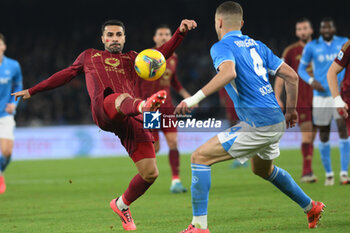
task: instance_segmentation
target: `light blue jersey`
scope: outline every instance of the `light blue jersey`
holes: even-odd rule
[[[324,92],[320,92],[314,89],[314,96],[331,96],[331,93],[329,89],[327,78],[327,73],[329,68],[333,62],[340,50],[342,46],[349,39],[342,37],[334,36],[332,42],[327,42],[323,40],[322,36],[310,42],[305,46],[303,52],[302,56],[298,70],[299,75],[304,81],[308,83],[310,76],[306,70],[310,62],[312,62],[314,77],[322,86],[325,90]],[[338,83],[340,84],[344,77],[345,70],[338,74]]]
[[[234,61],[237,77],[227,85],[225,87],[228,94],[234,103],[236,112],[240,120],[245,122],[252,126],[258,127],[276,124],[285,120],[284,116],[277,102],[271,85],[268,79],[268,74],[274,75],[282,64],[282,60],[273,54],[271,50],[266,45],[259,41],[256,41],[245,35],[242,35],[241,31],[232,31],[224,35],[221,40],[213,45],[210,52],[215,68],[218,72],[218,67],[225,61]]]
[[[22,75],[19,63],[15,60],[12,59],[5,56],[3,56],[3,59],[1,64],[0,65],[0,117],[2,117],[10,115],[5,110],[7,104],[9,103],[13,103],[17,105],[18,101],[15,101],[15,100],[14,96],[10,96],[12,92],[17,92],[22,90]]]

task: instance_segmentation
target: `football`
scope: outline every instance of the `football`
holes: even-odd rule
[[[153,81],[159,79],[163,74],[166,68],[166,61],[162,53],[155,49],[146,49],[139,53],[136,58],[134,67],[136,72],[138,76],[148,81]]]

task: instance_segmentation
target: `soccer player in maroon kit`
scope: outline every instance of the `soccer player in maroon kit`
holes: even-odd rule
[[[348,132],[348,135],[350,135],[350,120],[349,115],[350,95],[350,40],[348,40],[343,46],[329,69],[327,74],[327,78],[329,85],[330,90],[335,101],[335,105],[340,115],[343,115],[346,119],[347,128]],[[346,70],[345,75],[341,87],[341,92],[339,95],[337,74],[341,72],[345,68]]]
[[[161,113],[169,116],[174,115],[175,108],[173,106],[170,93],[171,87],[184,98],[190,97],[191,96],[181,84],[178,79],[176,70],[178,59],[177,55],[174,52],[167,60],[166,69],[162,77],[154,81],[149,81],[142,79],[138,79],[137,86],[140,98],[146,99],[154,93],[161,90],[165,90],[168,94],[167,98],[159,109]],[[177,128],[172,125],[169,127],[161,129],[165,136],[169,149],[169,161],[172,173],[172,180],[170,190],[173,193],[183,193],[188,191],[181,183],[179,174],[180,158],[177,143]],[[160,47],[171,39],[171,28],[167,25],[163,24],[158,26],[155,31],[155,34],[153,38],[156,48]],[[159,138],[159,130],[153,128],[154,145],[156,154],[160,150]],[[177,121],[175,117],[167,117],[173,121]]]
[[[35,94],[44,91],[59,87],[67,83],[80,74],[85,73],[85,77],[87,88],[91,102],[91,109],[94,122],[102,129],[113,133],[118,136],[129,155],[134,162],[138,170],[138,174],[132,179],[127,189],[123,195],[111,201],[110,205],[114,212],[118,214],[122,220],[122,224],[125,230],[137,230],[129,210],[129,205],[142,195],[153,183],[158,175],[158,169],[156,163],[152,134],[149,130],[143,129],[143,121],[141,113],[145,110],[153,110],[158,107],[163,102],[166,97],[166,91],[161,91],[153,95],[145,101],[135,98],[134,89],[136,82],[139,78],[134,70],[134,61],[137,55],[136,51],[130,51],[122,54],[123,47],[125,43],[125,28],[123,22],[116,20],[109,20],[102,25],[102,34],[101,38],[105,48],[104,51],[93,49],[88,49],[81,53],[74,63],[67,68],[60,71],[33,87],[13,94],[15,98],[22,97],[28,99]],[[181,24],[170,40],[158,49],[167,58],[169,58],[182,41],[187,31],[197,28],[196,22],[192,20],[182,20]]]
[[[298,122],[302,135],[301,151],[303,156],[303,168],[301,182],[312,183],[317,181],[317,177],[313,174],[312,169],[313,147],[313,142],[316,134],[316,130],[313,126],[312,119],[312,109],[313,91],[312,86],[306,83],[299,77],[298,99],[297,102]],[[293,68],[297,72],[304,46],[312,39],[313,30],[310,20],[303,18],[296,22],[296,35],[300,40],[292,44],[285,49],[282,56],[285,62]],[[282,78],[276,77],[275,86],[275,94],[278,102],[283,110],[284,106],[281,96],[284,88],[284,81]],[[309,66],[309,72],[312,73],[312,68]],[[317,85],[317,81],[313,84]]]

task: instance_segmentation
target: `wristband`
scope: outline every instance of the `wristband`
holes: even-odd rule
[[[199,90],[196,94],[190,97],[183,100],[187,105],[187,107],[191,108],[192,107],[197,104],[206,97],[205,94],[201,91],[203,90]]]
[[[308,81],[308,83],[310,86],[313,82],[314,81],[314,77],[310,77]]]
[[[340,95],[336,96],[334,99],[334,103],[336,108],[344,108],[346,104],[342,99]]]

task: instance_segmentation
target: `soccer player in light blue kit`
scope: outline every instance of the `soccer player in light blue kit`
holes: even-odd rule
[[[176,107],[176,113],[184,113],[207,96],[219,90],[224,86],[234,103],[240,122],[227,130],[212,138],[194,152],[191,157],[192,177],[191,191],[192,195],[193,221],[183,233],[209,233],[207,222],[209,191],[211,184],[211,165],[216,163],[234,158],[241,162],[251,159],[253,173],[273,184],[302,208],[307,215],[310,229],[316,227],[324,207],[323,203],[314,201],[308,196],[303,191],[295,182],[288,172],[274,165],[272,160],[279,156],[279,141],[283,134],[286,127],[293,127],[297,120],[296,105],[297,99],[298,77],[293,69],[272,53],[270,49],[261,42],[242,34],[240,30],[243,25],[243,10],[238,3],[229,1],[223,3],[216,9],[215,26],[219,41],[212,46],[211,54],[215,68],[218,72],[211,81],[193,96],[185,99]],[[284,116],[278,104],[271,86],[268,80],[268,74],[277,75],[285,80],[287,96],[287,112]]]
[[[14,100],[16,99],[10,93],[20,91],[22,90],[22,75],[19,63],[11,58],[4,56],[4,53],[6,49],[5,38],[1,33],[0,36],[0,149],[1,147],[0,156],[0,194],[4,193],[6,189],[3,173],[10,162],[12,152],[14,143],[14,131],[15,123],[14,116],[16,108],[18,102]]]
[[[326,172],[325,186],[334,185],[334,173],[331,166],[331,158],[330,154],[331,150],[329,141],[331,120],[335,118],[337,125],[340,138],[339,146],[340,152],[341,171],[340,174],[340,184],[350,184],[350,179],[348,176],[348,171],[350,151],[350,143],[348,139],[346,124],[344,118],[339,115],[334,105],[334,101],[331,95],[327,80],[327,73],[329,68],[337,55],[343,44],[347,42],[348,38],[335,36],[336,29],[333,20],[329,18],[326,18],[322,20],[320,27],[320,37],[308,43],[304,48],[298,71],[301,78],[312,86],[314,90],[313,105],[313,123],[320,129],[320,137],[319,150],[321,155],[321,159]],[[312,61],[314,77],[311,77],[306,70],[310,62]],[[338,74],[338,83],[341,83],[344,76],[344,71]]]

